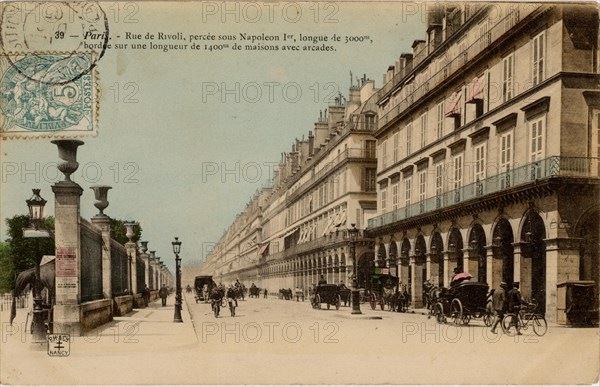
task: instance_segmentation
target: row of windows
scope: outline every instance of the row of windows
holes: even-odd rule
[[[503,132],[498,135],[498,163],[488,164],[488,145],[486,140],[471,147],[473,161],[466,164],[464,151],[452,156],[450,163],[446,164],[442,161],[436,163],[433,167],[419,171],[415,175],[410,175],[396,181],[389,188],[386,181],[382,182],[384,187],[380,189],[379,198],[381,213],[396,210],[402,206],[407,207],[413,203],[413,194],[417,194],[416,201],[423,201],[433,194],[438,197],[449,190],[456,190],[467,184],[482,181],[490,175],[500,175],[501,180],[509,176],[502,177],[502,173],[514,169],[515,135],[514,128]],[[540,160],[545,157],[545,137],[546,115],[540,115],[528,121],[528,134],[526,146],[527,158],[528,163]],[[430,194],[427,187],[432,174],[434,189]],[[502,187],[508,187],[511,182],[503,180]],[[466,176],[472,176],[472,181],[466,181]],[[388,191],[391,196],[391,202],[388,196]],[[404,195],[401,201],[400,194]]]
[[[445,135],[447,130],[454,130],[476,119],[489,109],[490,89],[490,71],[485,71],[467,85],[459,88],[447,99],[436,104],[433,112],[423,112],[417,119],[411,120],[402,128],[396,131],[389,137],[382,140],[380,146],[380,168],[385,168],[396,163],[402,158],[409,155],[432,142],[439,139]],[[544,79],[546,54],[545,47],[545,32],[541,32],[532,39],[532,85],[536,85]],[[514,83],[515,59],[514,51],[504,57],[502,61],[501,88],[502,102],[506,102],[515,96]],[[388,149],[390,142],[392,146],[392,154],[388,154]],[[433,114],[434,122],[428,120],[429,114]]]

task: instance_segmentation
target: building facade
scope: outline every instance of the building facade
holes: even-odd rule
[[[378,126],[374,134],[377,139],[377,216],[369,219],[367,234],[375,239],[374,265],[397,268],[401,281],[410,285],[413,306],[422,306],[422,282],[429,280],[436,285],[447,286],[454,268],[471,273],[474,279],[496,288],[502,282],[519,282],[523,296],[536,302],[549,321],[557,321],[557,286],[564,281],[589,280],[599,284],[599,241],[600,97],[598,67],[598,11],[596,6],[531,4],[467,4],[439,5],[429,9],[425,39],[414,41],[412,53],[402,54],[384,77],[385,85],[377,92]]]
[[[202,270],[209,268],[216,280],[227,284],[238,279],[248,286],[251,282],[271,292],[298,287],[306,290],[323,275],[329,283],[349,283],[353,270],[353,261],[350,252],[347,229],[354,225],[361,231],[356,247],[356,257],[373,255],[373,242],[362,233],[366,225],[366,220],[376,214],[376,143],[373,133],[377,124],[374,82],[363,77],[356,86],[351,86],[347,102],[341,95],[321,115],[306,139],[296,140],[289,153],[284,153],[271,185],[258,191],[213,249]],[[372,257],[362,262],[373,262]]]

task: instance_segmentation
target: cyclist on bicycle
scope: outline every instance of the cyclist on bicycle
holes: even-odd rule
[[[520,292],[519,287],[519,282],[514,282],[513,287],[508,293],[508,311],[516,316],[521,308],[522,305],[529,306],[530,304],[523,299]],[[515,324],[517,333],[517,335],[521,335],[519,323],[517,317],[513,317],[511,324]]]
[[[226,294],[226,296],[231,313],[231,316],[234,317],[235,315],[235,308],[237,303],[236,294],[236,289],[232,286],[231,286],[227,289]]]
[[[223,295],[218,286],[213,286],[210,293],[209,297],[211,302],[211,306],[215,312],[215,317],[218,317],[220,309],[220,305],[223,297]]]

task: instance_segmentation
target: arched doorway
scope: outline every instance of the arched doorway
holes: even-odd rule
[[[448,241],[449,263],[449,276],[454,270],[456,267],[460,273],[464,271],[463,252],[463,239],[459,229],[454,227],[450,233]]]
[[[521,266],[521,282],[525,285],[530,284],[522,289],[526,297],[529,292],[532,302],[538,303],[538,311],[545,314],[546,292],[546,245],[544,240],[546,237],[545,225],[540,215],[535,212],[531,211],[527,215],[522,228],[520,237],[522,245],[521,250],[521,255],[525,258],[531,258],[530,269],[529,269],[523,258]]]
[[[494,229],[492,242],[494,247],[493,252],[494,259],[499,261],[501,267],[498,272],[501,273],[500,280],[510,285],[514,280],[514,244],[513,246],[514,238],[512,228],[507,219],[501,217],[498,221]],[[497,284],[498,280],[492,283]]]
[[[358,261],[357,268],[357,280],[359,288],[370,289],[371,285],[372,276],[374,269],[374,252],[366,252],[361,255]]]
[[[432,271],[437,271],[437,280],[432,282],[433,284],[443,288],[444,282],[444,274],[443,249],[443,241],[441,236],[439,232],[436,232],[432,235],[430,251],[431,257]]]
[[[478,282],[487,283],[487,272],[486,241],[485,233],[482,226],[477,223],[472,226],[469,238],[470,249],[469,252],[469,261],[476,263],[476,269],[475,273],[470,273],[476,275],[476,279]],[[469,270],[473,270],[470,267]]]

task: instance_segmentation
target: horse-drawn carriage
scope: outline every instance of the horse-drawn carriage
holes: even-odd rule
[[[253,298],[259,298],[260,294],[260,288],[253,284],[252,284],[249,289],[249,298],[255,297]]]
[[[351,289],[342,284],[339,287],[340,296],[341,300],[344,304],[344,306],[349,305],[351,305]]]
[[[490,326],[492,322],[492,315],[487,305],[488,285],[484,283],[472,282],[464,282],[448,289],[444,288],[440,289],[436,300],[433,307],[433,314],[439,323],[444,323],[450,320],[455,324],[462,324],[467,325],[472,318],[483,318],[485,325]]]
[[[333,305],[338,309],[340,308],[341,304],[340,289],[338,285],[332,284],[320,284],[322,285],[317,285],[311,295],[311,304],[314,309],[321,309],[321,303],[327,303],[327,309],[330,309],[330,306]]]
[[[374,274],[372,276],[369,303],[373,310],[375,310],[378,304],[383,311],[387,305],[389,311],[404,311],[408,305],[408,294],[405,287],[400,288],[399,283],[399,278],[388,273],[380,268],[375,268]]]
[[[196,303],[203,300],[206,304],[209,300],[209,295],[211,290],[214,285],[213,281],[212,276],[196,276],[194,281],[195,299]]]

